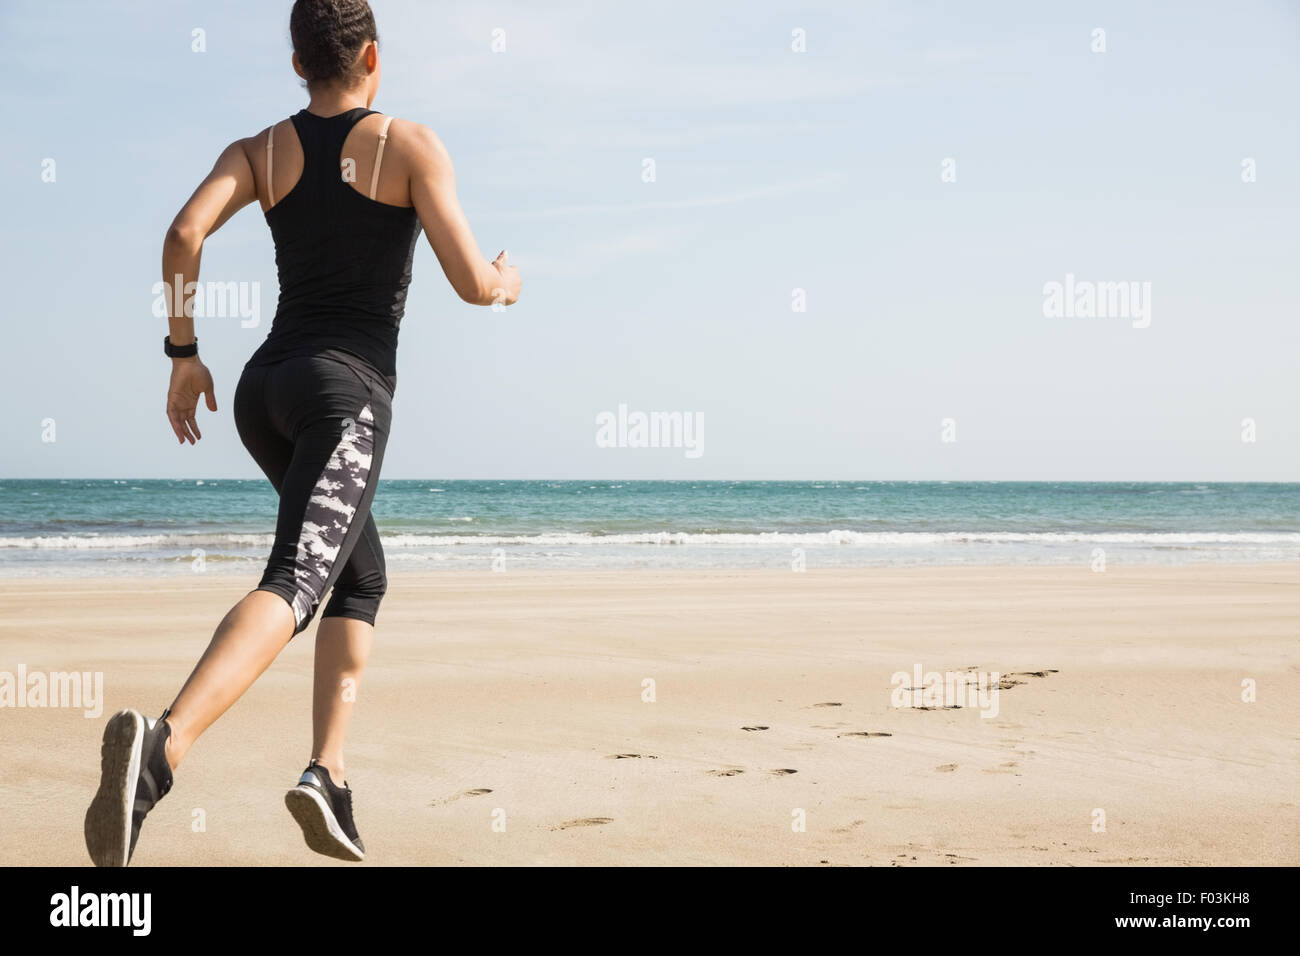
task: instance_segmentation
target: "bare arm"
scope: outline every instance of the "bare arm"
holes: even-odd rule
[[[403,124],[415,140],[411,160],[411,198],[427,238],[454,290],[465,301],[476,305],[513,304],[519,296],[521,284],[517,269],[507,263],[508,256],[505,250],[491,263],[480,252],[456,194],[454,171],[450,157],[438,137],[430,130],[418,124]]]
[[[257,200],[254,177],[241,142],[236,142],[225,149],[208,175],[176,216],[168,230],[163,245],[162,268],[165,287],[174,291],[169,296],[169,335],[173,345],[186,345],[195,341],[193,317],[184,313],[185,290],[189,283],[197,282],[203,242],[240,209]],[[217,411],[211,375],[198,356],[188,358],[174,358],[166,405],[167,416],[181,444],[188,440],[192,444],[202,438],[195,418],[199,396],[205,394],[208,410]]]

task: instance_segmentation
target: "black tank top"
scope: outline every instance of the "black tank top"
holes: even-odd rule
[[[341,167],[343,143],[356,122],[375,111],[359,108],[326,119],[303,110],[291,118],[303,150],[302,176],[289,192],[265,213],[275,245],[279,285],[279,301],[270,332],[246,365],[265,365],[296,356],[326,354],[377,374],[392,393],[396,385],[396,347],[420,226],[415,209],[373,201],[342,178]]]

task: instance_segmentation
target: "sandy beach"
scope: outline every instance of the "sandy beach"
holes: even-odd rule
[[[823,571],[401,573],[393,575],[350,735],[348,769],[369,864],[1111,865],[1300,864],[1300,699],[1297,695],[1300,568],[1289,564],[1179,567],[952,567]],[[81,819],[98,777],[99,736],[107,716],[128,705],[155,716],[170,702],[225,610],[252,585],[245,577],[198,575],[168,578],[0,580],[0,672],[103,672],[103,715],[90,720],[78,708],[0,708],[0,797],[6,810],[0,865],[87,865]],[[309,852],[281,800],[309,756],[312,630],[297,638],[260,682],[195,746],[142,833],[134,865],[342,865]],[[971,707],[894,707],[892,674],[997,670],[1007,682],[992,718]],[[1242,701],[1245,680],[1254,680],[1256,700]]]

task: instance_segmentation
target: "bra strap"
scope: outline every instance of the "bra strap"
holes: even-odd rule
[[[268,200],[268,209],[275,204],[273,185],[273,156],[274,134],[275,123],[269,128],[266,146],[266,173]]]
[[[369,193],[369,199],[374,200],[376,192],[384,150],[388,134],[388,129],[394,117],[386,117],[380,131],[376,156]]]

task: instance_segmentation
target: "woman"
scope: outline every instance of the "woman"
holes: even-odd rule
[[[331,589],[316,635],[312,759],[285,800],[312,850],[337,858],[361,861],[365,851],[352,817],[352,793],[344,778],[343,739],[354,694],[370,649],[376,612],[386,586],[382,546],[370,511],[390,426],[397,335],[421,226],[455,292],[473,305],[512,304],[520,293],[520,279],[504,251],[490,264],[480,253],[456,197],[452,165],[436,135],[420,125],[370,111],[381,77],[376,24],[366,0],[296,0],[290,18],[294,70],[305,80],[310,102],[300,113],[227,148],[173,222],[164,241],[164,281],[196,282],[203,241],[240,209],[259,201],[274,239],[281,294],[272,330],[243,370],[233,404],[239,437],[280,494],[275,543],[259,586],[230,610],[174,702],[154,721],[130,709],[111,717],[103,735],[101,783],[85,817],[86,845],[96,866],[122,866],[130,862],[144,817],[170,789],[173,772],[195,740],[251,686],[293,636],[305,629]],[[210,412],[218,410],[211,375],[198,356],[193,320],[173,313],[164,349],[173,361],[166,413],[181,444],[201,439],[195,411],[201,394]]]

